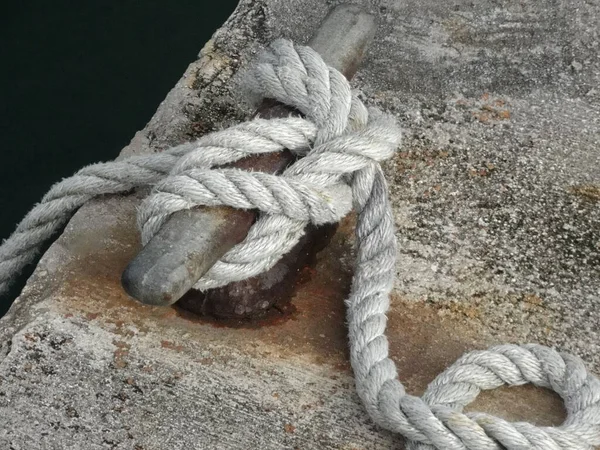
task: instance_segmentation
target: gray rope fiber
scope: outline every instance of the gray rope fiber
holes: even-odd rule
[[[587,371],[580,358],[539,345],[503,345],[466,354],[432,382],[421,398],[406,394],[389,354],[385,329],[395,271],[396,246],[391,208],[380,162],[391,157],[400,143],[400,130],[391,118],[365,108],[341,74],[326,65],[315,51],[278,39],[262,55],[248,81],[255,92],[297,108],[306,118],[255,119],[158,154],[89,166],[53,186],[0,247],[0,292],[6,291],[12,278],[36,255],[41,245],[65,224],[74,211],[94,196],[127,192],[142,186],[154,186],[151,195],[141,204],[138,217],[143,241],[147,242],[173,212],[201,205],[225,205],[262,211],[246,239],[223,257],[195,287],[203,290],[249,277],[268,269],[299,240],[306,225],[338,221],[354,207],[358,214],[356,231],[357,259],[350,297],[346,300],[351,360],[358,393],[372,419],[381,427],[404,435],[411,450],[438,449],[442,450],[525,449],[563,450],[590,449],[600,444],[600,381]],[[567,412],[566,422],[557,427],[540,427],[527,423],[512,423],[487,414],[461,412],[483,390],[528,383],[553,390],[563,398]],[[280,176],[216,167],[256,153],[281,151],[286,148],[302,156]]]

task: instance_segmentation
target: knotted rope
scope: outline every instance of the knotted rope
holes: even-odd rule
[[[74,211],[94,196],[127,192],[138,187],[154,185],[152,194],[141,204],[138,220],[146,243],[173,212],[201,205],[224,205],[261,210],[261,215],[245,240],[229,252],[195,286],[204,290],[258,274],[268,269],[297,242],[308,222],[319,224],[339,220],[353,206],[357,213],[357,262],[347,306],[351,361],[359,394],[371,418],[382,427],[402,434],[409,440],[408,449],[473,450],[503,449],[514,450],[534,449],[555,450],[589,449],[600,444],[600,381],[589,373],[579,358],[538,345],[504,345],[466,354],[432,382],[421,399],[407,394],[397,377],[396,367],[388,355],[388,342],[384,332],[395,271],[396,244],[386,183],[379,162],[392,156],[401,139],[397,125],[389,118],[366,110],[341,74],[327,66],[313,50],[279,39],[265,52],[253,72],[252,87],[264,97],[272,98],[298,109],[306,118],[256,119],[157,154],[89,166],[55,185],[22,221],[12,236],[0,246],[0,293],[6,290],[11,279],[34,257],[42,244],[64,225]],[[554,390],[564,399],[568,419],[559,427],[539,427],[526,423],[512,423],[486,414],[461,412],[482,390],[527,383]],[[280,176],[215,168],[252,154],[281,151],[286,148],[303,156]]]

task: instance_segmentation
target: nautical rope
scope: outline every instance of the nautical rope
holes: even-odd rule
[[[64,225],[73,212],[88,200],[99,195],[121,193],[143,186],[155,186],[150,196],[140,206],[138,221],[145,244],[173,212],[201,205],[222,205],[261,210],[260,217],[245,240],[226,254],[195,286],[203,290],[253,276],[272,267],[300,238],[306,225],[338,221],[353,207],[357,212],[357,262],[347,305],[351,361],[359,394],[371,418],[380,426],[406,436],[409,449],[472,450],[496,449],[521,450],[529,449],[560,450],[590,449],[600,444],[600,381],[587,371],[580,358],[539,345],[504,345],[468,353],[435,379],[421,398],[406,394],[390,356],[385,331],[390,294],[395,273],[396,243],[386,182],[379,162],[391,157],[400,142],[400,131],[392,119],[365,107],[340,73],[326,65],[315,51],[278,39],[264,52],[254,70],[250,83],[255,91],[298,109],[306,118],[252,120],[158,154],[89,166],[53,186],[0,248],[0,292],[6,291],[12,278],[35,256],[42,244]],[[559,427],[539,427],[526,423],[512,423],[486,414],[461,412],[482,390],[527,383],[553,390],[564,399],[568,419]],[[216,167],[252,154],[281,151],[286,148],[303,156],[280,176]]]

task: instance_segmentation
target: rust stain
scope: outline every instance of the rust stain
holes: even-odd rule
[[[529,310],[537,310],[543,307],[545,301],[536,294],[526,294],[523,298],[523,305],[524,309]]]
[[[397,364],[400,378],[410,394],[421,395],[432,380],[465,353],[469,351],[486,348],[504,341],[505,337],[494,338],[485,334],[478,325],[478,321],[471,320],[476,307],[453,302],[437,305],[409,302],[394,297],[388,323],[388,335],[390,342],[391,357]],[[510,421],[533,421],[537,424],[546,426],[561,424],[566,415],[562,401],[557,395],[549,391],[531,386],[519,386],[483,392],[466,410],[484,412],[500,416]],[[448,314],[442,314],[445,310]]]
[[[511,118],[511,114],[509,110],[505,109],[497,109],[487,104],[481,107],[481,111],[476,111],[472,113],[473,117],[483,123],[489,122],[493,120],[508,120]]]
[[[458,44],[472,44],[474,39],[473,34],[469,27],[468,23],[461,19],[457,17],[451,17],[441,23],[447,31],[450,37],[451,41]]]
[[[472,177],[488,177],[492,175],[497,169],[496,165],[490,162],[487,162],[480,167],[471,167],[469,170],[469,175]]]
[[[69,234],[70,244],[79,259],[65,268],[56,297],[63,314],[90,320],[115,334],[114,366],[119,369],[126,366],[131,340],[135,334],[151,333],[164,339],[156,345],[165,351],[174,350],[206,365],[235,358],[230,349],[263,359],[306,362],[326,365],[334,376],[350,376],[344,301],[349,291],[351,276],[354,217],[348,217],[340,225],[328,248],[318,255],[315,267],[307,271],[305,283],[298,286],[290,311],[276,311],[262,322],[233,325],[194,319],[173,308],[161,308],[139,304],[125,294],[120,285],[121,272],[136,252],[139,244],[134,224],[134,207],[128,223],[113,224],[99,219],[92,236],[83,232]],[[388,334],[392,359],[396,362],[401,379],[411,394],[421,394],[430,381],[466,351],[485,347],[506,340],[506,336],[489,336],[481,325],[480,312],[476,306],[454,302],[431,304],[394,297],[389,315]],[[541,390],[525,386],[483,393],[470,408],[498,414],[510,420],[532,420],[539,424],[558,424],[564,417],[561,400]],[[536,308],[542,300],[529,295],[524,301]],[[111,235],[111,245],[103,245],[99,236]],[[200,349],[214,348],[208,356],[197,354]],[[152,372],[152,367],[147,365],[143,370]],[[83,240],[85,245],[77,246]]]
[[[161,347],[167,349],[176,350],[174,351],[180,352],[184,350],[183,346],[167,340],[162,340],[161,343]]]
[[[288,321],[294,319],[297,309],[292,302],[287,304],[277,304],[273,307],[267,310],[264,315],[258,317],[254,317],[250,319],[227,319],[217,318],[210,316],[202,316],[185,310],[177,305],[173,307],[177,315],[185,320],[199,324],[206,324],[216,328],[249,329],[258,329],[273,326],[278,326]]]
[[[207,358],[203,358],[195,360],[197,362],[205,366],[209,366],[213,365],[214,361],[212,358],[206,357]]]
[[[473,118],[483,123],[487,123],[495,121],[503,121],[510,120],[512,116],[506,100],[499,98],[491,98],[490,93],[485,93],[477,99],[471,99],[461,98],[456,100],[455,104],[460,107],[471,111],[471,114]]]
[[[497,116],[497,117],[502,120],[507,120],[511,118],[511,114],[509,110],[501,110],[496,112]]]
[[[115,368],[120,369],[127,367],[128,364],[126,359],[129,354],[130,346],[127,342],[119,340],[114,340],[113,343],[117,348],[114,352],[113,364]]]
[[[590,201],[595,203],[600,201],[600,186],[592,185],[579,185],[573,186],[569,189],[571,193],[576,195],[585,200]]]
[[[26,333],[25,335],[24,333],[24,338],[29,341],[32,342],[36,342],[39,340],[37,336],[35,334],[31,333]]]

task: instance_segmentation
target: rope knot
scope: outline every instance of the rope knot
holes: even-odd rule
[[[288,40],[276,40],[262,55],[250,75],[248,82],[251,89],[264,98],[274,99],[299,111],[305,118],[292,117],[272,120],[256,119],[201,139],[203,145],[189,148],[167,176],[156,184],[151,195],[139,206],[138,219],[144,243],[148,242],[173,212],[196,207],[224,205],[236,208],[259,210],[261,214],[245,240],[227,253],[194,287],[203,290],[247,278],[269,269],[297,243],[308,223],[319,225],[338,221],[350,212],[358,173],[378,167],[380,162],[391,157],[399,145],[401,133],[393,119],[379,114],[371,115],[342,74],[326,65],[315,51],[307,47],[295,46]],[[286,149],[302,157],[279,175],[218,167],[248,155]]]

